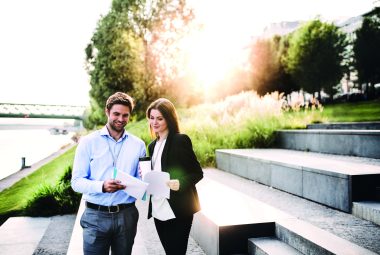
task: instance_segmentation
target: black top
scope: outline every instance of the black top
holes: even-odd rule
[[[168,172],[170,175],[170,179],[178,179],[180,183],[180,189],[177,191],[170,190],[170,198],[168,201],[176,217],[179,218],[189,216],[199,211],[200,209],[200,205],[197,192],[195,185],[198,182],[203,178],[203,172],[193,150],[191,140],[187,135],[175,133],[171,134],[169,133],[162,153],[161,162],[161,168],[163,172]],[[149,155],[153,155],[154,148],[156,144],[157,140],[154,140],[148,147]],[[150,199],[149,203],[148,218],[152,217],[152,205]]]

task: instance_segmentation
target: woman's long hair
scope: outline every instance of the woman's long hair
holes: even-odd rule
[[[176,110],[172,102],[169,100],[165,98],[160,98],[151,103],[147,109],[146,114],[148,121],[150,117],[150,113],[152,109],[158,110],[163,116],[167,123],[168,129],[169,129],[169,133],[178,133],[180,132],[179,128],[179,124],[178,117]],[[155,133],[152,128],[150,124],[149,127],[150,129],[150,133],[153,138],[158,137],[158,134]]]

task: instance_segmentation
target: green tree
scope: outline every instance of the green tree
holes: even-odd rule
[[[286,68],[296,83],[307,92],[311,93],[318,92],[318,97],[320,100],[320,92],[322,89],[329,94],[331,98],[335,92],[334,86],[338,84],[343,75],[343,71],[342,62],[344,49],[346,45],[346,37],[335,25],[322,22],[319,20],[314,20],[307,23],[297,30],[290,36],[288,53],[286,57]]]
[[[136,100],[136,112],[141,118],[148,104],[159,96],[165,96],[172,91],[163,84],[162,74],[159,78],[160,66],[159,58],[168,52],[169,45],[158,50],[152,46],[158,41],[162,42],[161,32],[172,32],[173,36],[165,40],[174,40],[177,30],[168,25],[176,18],[188,21],[191,17],[191,12],[187,11],[184,1],[166,0],[113,0],[110,12],[99,21],[97,28],[86,50],[87,69],[90,75],[91,90],[90,95],[93,100],[88,117],[85,122],[87,127],[97,125],[101,119],[99,113],[103,112],[105,101],[112,94],[117,91],[129,92]]]
[[[295,84],[291,82],[291,77],[285,70],[282,61],[282,56],[287,53],[288,45],[288,41],[287,37],[275,36],[269,39],[259,39],[253,44],[250,57],[251,64],[252,86],[254,90],[256,90],[259,95],[264,95],[269,92],[278,91],[286,94],[299,89]]]
[[[122,91],[128,93],[133,93],[138,84],[141,80],[143,75],[142,70],[143,63],[141,56],[143,49],[143,44],[141,39],[134,33],[133,26],[128,16],[128,11],[124,11],[122,3],[128,5],[130,9],[137,8],[137,3],[130,1],[113,1],[111,11],[99,21],[97,28],[89,44],[86,49],[86,54],[91,86],[90,95],[95,101],[91,106],[94,112],[99,112],[98,105],[103,111],[105,102],[109,96],[117,91]]]
[[[380,7],[377,7],[370,12],[364,16],[363,22],[361,28],[356,31],[356,38],[353,49],[355,58],[354,65],[358,73],[358,77],[359,83],[367,83],[369,86],[366,92],[369,97],[373,97],[373,85],[380,82],[380,13]]]
[[[288,35],[284,35],[286,36],[275,36],[273,39],[280,65],[278,77],[278,83],[276,89],[276,90],[280,92],[284,92],[285,94],[289,94],[293,91],[297,91],[301,88],[293,81],[291,74],[286,70],[286,57],[288,53],[290,36]]]

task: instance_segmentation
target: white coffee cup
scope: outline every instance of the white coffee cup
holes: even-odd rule
[[[140,158],[139,161],[139,165],[141,172],[142,179],[144,179],[145,174],[151,171],[151,162],[150,157],[143,157],[145,158]]]

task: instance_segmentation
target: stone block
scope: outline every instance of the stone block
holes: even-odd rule
[[[230,168],[230,154],[221,150],[216,150],[216,164],[219,170],[220,169],[228,172]]]
[[[244,176],[247,178],[269,186],[271,185],[271,170],[270,163],[261,160],[250,158],[248,164],[247,176]]]
[[[328,175],[325,175],[305,170],[303,173],[303,192],[301,196],[303,197],[331,207],[339,209],[346,212],[351,212],[351,195],[350,191],[351,185],[348,178],[340,178]]]
[[[247,178],[247,175],[249,161],[248,157],[244,156],[234,155],[230,155],[230,165],[229,172],[236,175]]]
[[[289,167],[282,164],[272,163],[271,164],[271,186],[278,189],[294,194],[300,196],[302,196],[303,185],[302,178],[302,170],[295,168]]]
[[[207,255],[217,255],[247,253],[247,241],[249,238],[274,235],[274,222],[279,218],[290,218],[291,216],[277,209],[217,182],[204,178],[197,186],[202,210],[195,214],[191,231],[191,235],[205,252]]]
[[[380,202],[374,201],[363,201],[359,202],[353,202],[352,213],[354,215],[361,218],[372,222],[378,225],[380,225]]]
[[[302,255],[302,253],[301,253],[292,247],[283,242],[282,242],[275,237],[261,237],[259,238],[250,238],[248,241],[248,254],[253,255],[270,255],[274,254],[289,255]]]

